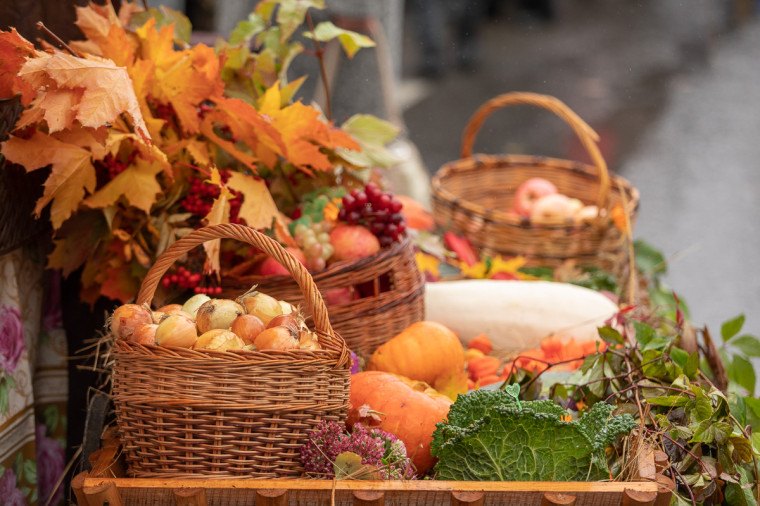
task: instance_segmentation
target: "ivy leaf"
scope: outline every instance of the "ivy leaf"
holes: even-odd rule
[[[721,327],[721,336],[724,342],[727,342],[739,332],[743,326],[745,321],[745,316],[742,314],[730,320],[723,323]]]
[[[375,43],[367,36],[351,31],[339,28],[329,21],[318,23],[313,34],[309,32],[304,33],[304,37],[313,38],[321,42],[328,42],[337,38],[350,60],[361,48],[375,47]]]
[[[751,335],[743,335],[738,337],[734,338],[729,341],[730,345],[735,347],[741,351],[745,355],[749,357],[760,357],[760,339]]]

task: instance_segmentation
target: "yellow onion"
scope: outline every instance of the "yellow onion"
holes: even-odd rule
[[[192,318],[195,319],[198,310],[201,305],[211,299],[207,294],[196,294],[188,299],[184,304],[181,309],[185,312],[191,315]]]
[[[158,324],[163,318],[166,314],[160,311],[153,311],[151,312],[152,316],[152,320],[154,324]]]
[[[148,324],[153,323],[152,315],[150,311],[139,305],[135,304],[126,304],[116,308],[111,318],[110,329],[113,336],[117,339],[122,339],[129,340],[137,329],[144,324]]]
[[[272,350],[289,350],[297,348],[299,344],[291,330],[283,326],[277,326],[266,329],[259,334],[254,342],[254,344],[259,351]]]
[[[292,332],[297,333],[300,327],[300,323],[296,313],[289,313],[276,316],[271,320],[267,326],[267,328],[270,328],[278,326],[283,326],[291,330]]]
[[[193,321],[195,320],[192,315],[180,309],[181,310],[171,310],[167,313],[162,313],[162,314],[158,321],[159,324],[167,317],[171,315],[178,315],[183,316]]]
[[[202,334],[193,345],[193,349],[213,350],[217,351],[238,350],[243,349],[246,343],[239,337],[231,331],[223,329],[212,329]]]
[[[299,335],[299,349],[312,351],[321,350],[322,348],[318,341],[316,333],[309,331],[301,331]]]
[[[279,300],[278,302],[280,306],[282,314],[287,314],[296,313],[299,311],[298,310],[295,306],[288,302],[283,300]]]
[[[255,291],[253,295],[242,298],[242,303],[245,307],[247,313],[258,317],[267,326],[273,318],[283,313],[282,309],[278,300],[268,295]]]
[[[194,345],[198,337],[197,329],[194,322],[189,318],[181,314],[167,315],[161,322],[156,330],[156,344],[163,346],[172,346],[189,348]]]
[[[156,311],[162,312],[168,314],[170,314],[177,311],[182,310],[182,305],[178,304],[167,304],[157,309]]]
[[[152,345],[156,344],[156,332],[158,325],[154,323],[144,324],[137,328],[134,334],[128,339],[129,341],[145,345]]]
[[[229,329],[232,323],[237,317],[246,313],[245,308],[236,302],[228,299],[210,299],[201,305],[197,311],[196,320],[198,331],[202,334],[213,329]]]
[[[237,316],[237,318],[231,323],[230,330],[242,339],[247,344],[252,344],[255,340],[256,336],[266,328],[261,319],[256,316],[248,314]]]

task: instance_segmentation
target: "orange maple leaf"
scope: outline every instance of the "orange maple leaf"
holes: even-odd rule
[[[52,202],[50,217],[54,229],[58,229],[78,208],[85,195],[85,191],[91,193],[96,186],[96,173],[91,161],[92,152],[77,145],[64,142],[36,130],[29,139],[23,139],[13,136],[2,145],[2,153],[7,159],[24,167],[28,172],[51,165],[52,169],[50,176],[46,180],[43,194],[37,202],[34,211],[38,217],[43,208]]]
[[[33,56],[35,52],[33,45],[28,41],[19,35],[15,28],[12,28],[10,32],[0,31],[0,98],[9,98],[21,92],[21,101],[25,106],[30,104],[36,94],[33,87],[23,81],[17,78],[18,72],[25,63],[25,58]]]
[[[115,63],[120,66],[128,66],[133,62],[137,43],[127,33],[122,22],[110,3],[99,5],[91,2],[85,7],[76,7],[77,18],[76,24],[86,37],[86,41],[77,41],[73,42],[75,48],[81,51],[111,59]]]
[[[27,61],[19,71],[19,77],[36,90],[45,89],[46,93],[42,94],[35,99],[31,107],[44,109],[46,115],[66,115],[71,118],[70,111],[76,111],[75,117],[82,125],[95,128],[116,121],[122,113],[127,113],[132,119],[136,132],[150,139],[128,74],[125,68],[116,66],[112,61],[96,57],[80,58],[59,52],[53,54],[40,53],[34,58]],[[73,125],[73,119],[68,125],[63,122],[54,123],[55,129],[49,125],[51,133]],[[44,97],[56,92],[55,99],[47,103]],[[73,95],[68,99],[62,98],[67,94]]]
[[[628,233],[628,221],[625,212],[623,208],[620,204],[616,204],[611,211],[611,217],[615,226],[623,233]]]
[[[232,194],[220,181],[219,185],[221,194],[214,200],[210,212],[203,218],[208,226],[229,222],[230,208],[229,200]],[[221,239],[216,239],[202,243],[208,259],[207,265],[209,270],[217,273],[221,272],[220,257],[220,251]],[[218,177],[218,171],[214,170]]]
[[[239,99],[218,97],[215,101],[216,106],[207,116],[208,121],[221,123],[228,126],[232,135],[249,147],[258,159],[271,168],[276,163],[278,155],[282,155],[286,149],[279,132],[271,123],[271,120],[251,105]]]
[[[156,200],[156,196],[162,189],[155,176],[164,169],[159,161],[149,161],[137,156],[134,164],[129,166],[99,190],[85,200],[85,204],[91,207],[100,208],[116,203],[123,195],[130,205],[142,210],[147,214]]]

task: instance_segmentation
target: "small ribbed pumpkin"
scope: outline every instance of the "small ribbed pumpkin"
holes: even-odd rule
[[[457,335],[445,326],[433,321],[421,321],[413,324],[375,350],[368,362],[366,369],[394,373],[427,383],[440,391],[445,391],[453,375],[461,374],[465,367],[464,349]]]
[[[365,371],[351,376],[350,401],[351,406],[346,423],[350,429],[356,423],[361,423],[366,426],[379,428],[395,435],[405,444],[408,453],[420,477],[432,468],[436,460],[430,453],[430,446],[437,423],[445,421],[452,401],[444,395],[439,393],[424,382],[411,380],[402,376],[378,371]]]

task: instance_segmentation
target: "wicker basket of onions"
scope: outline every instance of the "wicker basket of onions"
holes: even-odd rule
[[[344,340],[332,330],[322,298],[307,270],[276,242],[253,229],[239,225],[225,224],[199,229],[176,242],[156,262],[146,275],[136,303],[117,307],[109,323],[114,341],[113,396],[120,439],[124,445],[129,476],[145,478],[209,476],[266,478],[299,476],[302,472],[298,450],[307,439],[310,431],[322,420],[344,421],[348,410],[350,353]],[[153,309],[149,306],[156,288],[169,267],[187,251],[205,242],[227,237],[249,243],[270,255],[288,269],[301,290],[313,318],[314,328],[309,328],[296,306],[253,289],[234,300],[195,295],[182,305],[175,304]]]

